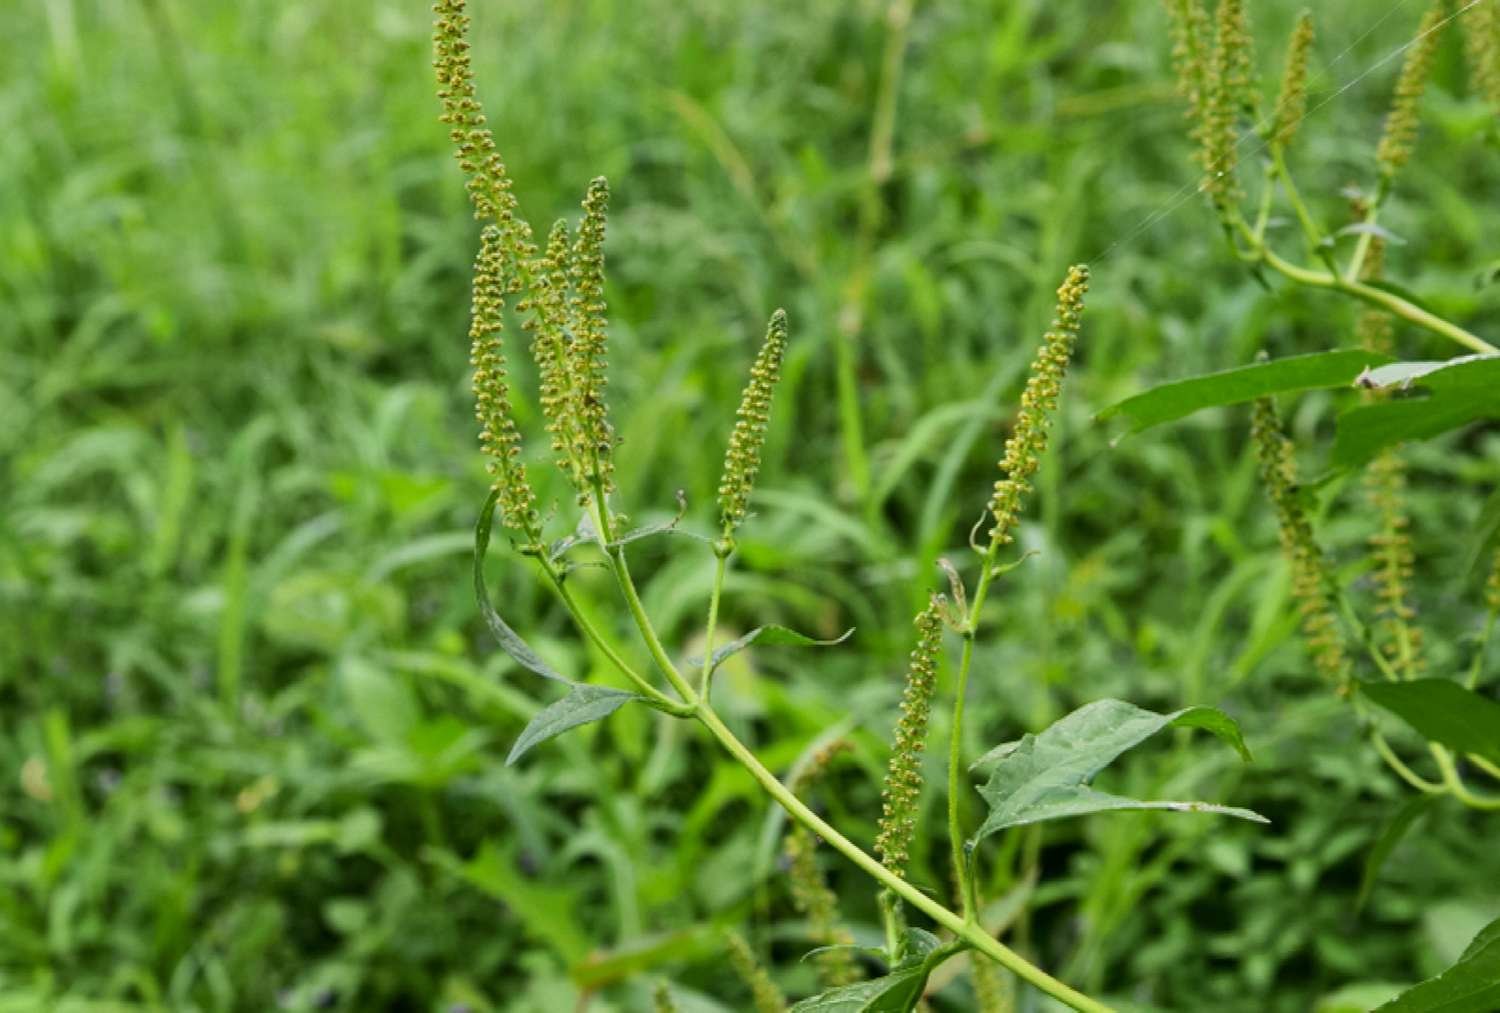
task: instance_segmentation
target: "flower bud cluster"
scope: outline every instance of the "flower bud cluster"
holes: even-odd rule
[[[1004,545],[1013,541],[1012,530],[1018,518],[1023,498],[1030,489],[1029,479],[1036,472],[1047,443],[1048,416],[1056,409],[1063,379],[1079,332],[1084,299],[1089,283],[1089,269],[1082,265],[1072,267],[1057,294],[1056,316],[1031,367],[1030,375],[1021,397],[1019,412],[999,466],[1003,477],[996,482],[988,507],[994,521],[990,539]]]
[[[896,726],[888,768],[882,793],[883,811],[874,847],[883,865],[904,878],[909,858],[909,849],[915,831],[919,797],[923,783],[921,760],[925,750],[932,699],[936,688],[937,665],[943,630],[942,614],[945,603],[941,596],[934,596],[927,607],[916,617],[917,643],[911,653],[901,705],[901,714]]]
[[[779,380],[787,343],[787,318],[784,310],[778,309],[771,318],[764,341],[750,372],[750,378],[744,390],[728,445],[718,495],[724,539],[728,540],[747,514],[754,483],[759,471],[774,391]]]

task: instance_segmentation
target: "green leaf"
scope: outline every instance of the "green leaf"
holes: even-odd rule
[[[790,1013],[909,1013],[923,996],[929,976],[940,964],[966,947],[959,942],[939,947],[937,938],[921,930],[907,930],[907,958],[885,975],[875,979],[834,988],[796,1003]]]
[[[1426,739],[1448,747],[1458,753],[1473,754],[1500,764],[1500,704],[1451,680],[1437,677],[1397,683],[1362,682],[1359,689],[1373,702],[1397,715]]]
[[[1405,375],[1395,370],[1386,375],[1399,376],[1398,387],[1420,379],[1420,396],[1395,397],[1349,409],[1339,416],[1332,458],[1335,467],[1353,467],[1365,463],[1386,447],[1406,441],[1428,439],[1477,420],[1500,417],[1500,356],[1469,356],[1430,368],[1431,363],[1399,364],[1412,370]]]
[[[1398,843],[1416,822],[1436,802],[1436,796],[1419,794],[1407,801],[1384,828],[1366,858],[1361,881],[1355,903],[1355,911],[1361,910],[1366,902],[1381,869]]]
[[[764,646],[834,646],[847,640],[855,630],[851,628],[837,638],[825,640],[819,640],[783,626],[771,624],[755,628],[739,638],[715,650],[711,660],[711,668],[715,669],[728,658],[757,642]]]
[[[1007,827],[1104,811],[1157,809],[1216,813],[1261,822],[1269,822],[1253,811],[1198,802],[1142,801],[1106,794],[1086,787],[1095,775],[1120,755],[1168,726],[1197,727],[1209,730],[1233,746],[1242,756],[1249,757],[1237,724],[1214,708],[1194,707],[1164,715],[1151,712],[1119,700],[1101,700],[1078,709],[1036,735],[1028,734],[1017,742],[998,747],[975,764],[996,763],[987,783],[978,790],[991,807],[989,815],[969,845]]]
[[[514,744],[507,758],[507,765],[513,764],[534,746],[577,726],[603,719],[630,701],[640,699],[637,694],[602,686],[575,683],[567,695],[540,711],[528,724]]]
[[[1439,975],[1410,989],[1379,1008],[1375,1013],[1491,1013],[1500,1007],[1500,919],[1483,928],[1454,965]]]
[[[573,685],[572,681],[565,678],[543,660],[498,614],[492,604],[485,581],[483,566],[489,543],[493,516],[499,493],[493,489],[485,502],[476,525],[473,577],[476,600],[488,626],[503,650],[519,664],[537,674],[552,680]]]
[[[1359,350],[1340,350],[1286,358],[1228,370],[1160,385],[1105,409],[1096,416],[1101,421],[1123,414],[1131,423],[1131,434],[1159,424],[1177,420],[1205,408],[1248,402],[1260,397],[1276,394],[1350,385],[1365,368],[1392,362],[1390,357]]]

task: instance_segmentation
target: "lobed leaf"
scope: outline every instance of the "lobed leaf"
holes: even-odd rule
[[[1339,416],[1332,458],[1336,467],[1354,467],[1366,463],[1384,448],[1409,440],[1428,439],[1480,419],[1500,419],[1500,355],[1468,356],[1443,363],[1400,363],[1384,371],[1392,384],[1376,384],[1387,388],[1394,383],[1402,388],[1420,379],[1421,396],[1397,397],[1348,409]],[[1374,371],[1365,380],[1372,380],[1381,374]]]
[[[1087,704],[1035,735],[993,749],[974,766],[995,763],[987,783],[978,790],[990,806],[989,816],[971,840],[970,846],[1003,828],[1104,811],[1160,809],[1228,815],[1259,822],[1269,821],[1250,810],[1193,801],[1143,801],[1107,794],[1087,787],[1094,776],[1121,754],[1170,726],[1205,728],[1221,738],[1248,760],[1249,754],[1236,722],[1215,708],[1193,707],[1162,715],[1113,699]]]
[[[1456,752],[1476,755],[1500,764],[1500,704],[1451,680],[1439,678],[1428,678],[1396,683],[1361,682],[1360,690],[1373,702],[1399,717],[1426,739],[1448,747]]]
[[[1130,433],[1136,433],[1162,423],[1175,421],[1202,409],[1249,402],[1270,395],[1350,385],[1365,368],[1392,362],[1390,357],[1362,350],[1337,350],[1280,359],[1163,384],[1104,409],[1095,417],[1101,421],[1123,414],[1131,423]]]

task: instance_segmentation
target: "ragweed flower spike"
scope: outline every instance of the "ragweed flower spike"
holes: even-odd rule
[[[568,316],[572,337],[570,364],[574,387],[574,412],[577,435],[576,457],[587,465],[587,483],[601,500],[599,509],[605,509],[601,498],[613,489],[613,430],[608,420],[605,399],[607,371],[604,288],[604,244],[609,191],[606,179],[599,177],[593,180],[582,203],[584,213],[572,249],[569,270],[572,292]]]
[[[1252,42],[1243,0],[1220,0],[1216,15],[1214,46],[1206,64],[1204,101],[1200,113],[1199,137],[1201,148],[1200,156],[1206,175],[1203,188],[1222,215],[1243,196],[1237,177],[1239,124],[1242,115],[1253,116],[1256,104],[1252,75]]]
[[[1423,16],[1416,36],[1408,49],[1377,151],[1377,164],[1382,186],[1387,187],[1409,160],[1415,148],[1419,123],[1419,103],[1431,73],[1437,46],[1445,20],[1443,0],[1438,0]]]
[[[787,1007],[785,997],[755,956],[748,943],[738,932],[726,932],[726,943],[731,964],[736,973],[749,988],[755,1013],[785,1013]]]
[[[1464,15],[1465,46],[1472,91],[1490,105],[1493,113],[1500,116],[1500,5],[1493,0],[1482,0],[1468,8]]]
[[[1208,76],[1208,52],[1211,46],[1211,28],[1201,0],[1166,0],[1174,46],[1172,53],[1178,93],[1187,104],[1186,114],[1193,127],[1193,138],[1200,139],[1203,109],[1206,100]]]
[[[434,6],[434,66],[442,110],[441,121],[449,125],[456,158],[467,179],[467,189],[478,219],[498,224],[507,262],[512,265],[533,255],[530,226],[517,216],[511,182],[476,94],[468,37],[470,25],[465,0],[439,0]]]
[[[733,532],[747,516],[750,496],[759,470],[774,390],[779,380],[787,342],[787,318],[784,310],[778,309],[771,318],[765,339],[754,363],[737,412],[737,419],[729,440],[718,495],[721,512],[722,537],[719,551],[726,554],[733,541]]]
[[[883,811],[874,847],[883,865],[904,878],[909,856],[909,850],[916,823],[918,801],[922,785],[921,760],[926,744],[932,697],[935,691],[937,661],[943,630],[942,616],[946,601],[940,596],[933,596],[928,606],[916,617],[917,643],[911,654],[901,705],[901,715],[896,726],[890,759],[882,793]]]
[[[505,286],[503,271],[504,250],[500,230],[492,224],[484,229],[473,273],[470,335],[476,417],[481,426],[480,443],[486,456],[504,523],[511,529],[526,536],[533,544],[538,541],[536,500],[521,459],[521,439],[514,419],[508,389],[506,364],[501,337]]]
[[[1344,646],[1330,591],[1331,579],[1325,559],[1314,539],[1310,523],[1299,498],[1293,444],[1283,431],[1273,400],[1266,398],[1255,401],[1251,435],[1262,481],[1277,513],[1282,549],[1293,570],[1293,594],[1298,602],[1303,638],[1319,673],[1336,682],[1340,693],[1347,693],[1348,668]]]
[[[1494,555],[1489,576],[1486,585],[1486,604],[1489,611],[1493,614],[1500,614],[1500,549],[1497,549]]]
[[[1298,129],[1305,114],[1307,99],[1306,89],[1309,53],[1314,36],[1314,27],[1311,12],[1303,11],[1299,17],[1289,42],[1281,88],[1268,136],[1272,144],[1284,150],[1289,146]]]
[[[558,220],[550,230],[545,253],[530,263],[530,289],[517,308],[526,315],[523,325],[531,334],[531,351],[538,368],[541,406],[558,467],[583,494],[587,488],[586,469],[578,451],[580,445],[571,358],[572,339],[568,330],[568,268],[570,231],[566,221]]]
[[[1012,530],[1018,518],[1023,498],[1030,489],[1029,479],[1036,471],[1047,442],[1048,415],[1056,409],[1063,379],[1078,335],[1089,278],[1089,268],[1081,265],[1071,267],[1064,283],[1058,290],[1056,315],[1033,362],[1012,433],[1006,444],[999,466],[1003,476],[996,484],[987,508],[995,521],[991,533],[992,544],[1006,545],[1013,540]]]

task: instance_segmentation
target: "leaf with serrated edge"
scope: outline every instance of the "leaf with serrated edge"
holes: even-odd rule
[[[587,684],[574,684],[570,692],[538,713],[528,724],[514,744],[507,758],[507,765],[513,764],[534,746],[577,726],[603,719],[630,701],[640,699],[637,694],[602,686]]]
[[[1249,755],[1235,721],[1212,708],[1193,707],[1161,715],[1118,700],[1101,700],[1076,710],[1038,734],[1027,734],[1017,743],[996,748],[979,761],[996,763],[987,783],[978,790],[990,805],[990,814],[970,842],[971,846],[991,834],[1007,827],[1103,811],[1150,809],[1223,814],[1260,822],[1269,822],[1252,811],[1200,802],[1142,801],[1107,794],[1086,787],[1096,774],[1120,755],[1168,726],[1206,728],[1230,744],[1245,758]]]
[[[1491,1013],[1500,1007],[1500,919],[1481,930],[1455,964],[1439,975],[1412,988],[1377,1009],[1374,1013]]]
[[[483,566],[489,543],[493,516],[499,493],[493,489],[485,502],[476,525],[473,578],[476,601],[489,628],[504,651],[519,664],[531,671],[548,679],[569,684],[574,684],[549,665],[499,616],[492,603],[485,582]]]

